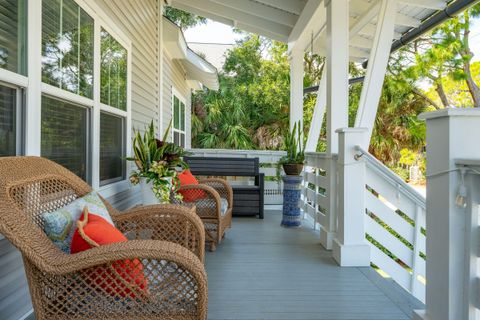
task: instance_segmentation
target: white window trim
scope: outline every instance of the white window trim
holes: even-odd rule
[[[186,146],[186,118],[187,110],[186,97],[182,94],[173,86],[172,87],[171,107],[172,109],[172,115],[171,136],[171,142],[174,142],[174,134],[175,132],[183,134],[184,140],[184,146]],[[174,126],[174,98],[177,97],[184,105],[185,106],[184,119],[183,118],[185,130],[175,129]]]
[[[28,44],[28,53],[27,57],[28,69],[28,77],[0,68],[0,81],[26,89],[26,109],[24,113],[25,124],[24,129],[24,154],[29,155],[41,156],[41,100],[42,94],[89,108],[89,120],[87,162],[91,164],[88,168],[87,176],[90,178],[93,189],[102,191],[109,195],[110,190],[120,191],[129,188],[128,177],[128,164],[124,172],[126,179],[100,187],[99,163],[100,157],[100,112],[104,112],[125,118],[125,151],[127,157],[131,155],[131,142],[132,120],[131,111],[132,83],[132,42],[115,23],[95,2],[86,0],[74,0],[94,21],[94,71],[93,98],[87,98],[79,95],[42,82],[42,1],[34,0],[28,0],[27,32]],[[101,47],[100,31],[103,28],[127,50],[127,105],[126,112],[100,103],[100,53]]]

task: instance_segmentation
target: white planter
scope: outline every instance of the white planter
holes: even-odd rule
[[[148,205],[157,204],[161,203],[159,199],[157,198],[152,190],[153,183],[151,182],[147,183],[147,179],[145,178],[140,178],[140,182],[142,197],[142,201],[143,205]],[[171,177],[170,179],[170,186],[173,183]]]
[[[147,179],[143,178],[140,179],[140,184],[142,197],[142,201],[143,205],[146,205],[159,204],[159,201],[155,195],[152,190],[152,182],[147,183]]]

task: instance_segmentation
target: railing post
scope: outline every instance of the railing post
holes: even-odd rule
[[[366,174],[365,163],[362,159],[356,160],[356,146],[363,144],[368,128],[343,128],[336,131],[339,135],[338,174],[338,230],[336,239],[333,242],[333,258],[342,266],[370,266],[370,248],[365,239],[365,188]]]
[[[471,159],[480,159],[480,148],[478,141],[480,134],[480,109],[445,109],[440,111],[422,114],[419,118],[427,120],[427,175],[426,226],[427,230],[426,251],[427,258],[426,263],[426,310],[414,312],[414,319],[447,320],[474,319],[471,310],[472,301],[469,293],[471,289],[471,270],[470,266],[472,255],[477,256],[477,244],[471,249],[470,237],[472,229],[478,230],[478,226],[472,226],[472,208],[464,208],[457,206],[455,202],[461,179],[455,160],[464,158]]]
[[[327,195],[327,199],[326,218],[325,225],[322,225],[320,229],[320,242],[324,248],[328,250],[332,250],[333,245],[333,241],[336,236],[337,228],[337,176],[336,159],[334,154],[328,160],[327,174],[328,184],[326,189]],[[318,194],[318,187],[317,192]]]

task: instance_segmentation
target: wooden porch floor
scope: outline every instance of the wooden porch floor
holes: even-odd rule
[[[341,268],[336,265],[330,252],[325,250],[319,243],[318,233],[314,232],[310,225],[296,229],[285,229],[280,226],[281,214],[277,211],[266,212],[265,220],[253,218],[234,218],[232,229],[227,231],[226,237],[215,253],[207,253],[206,260],[209,289],[209,320],[228,319],[245,319],[258,320],[263,319],[282,320],[345,319],[384,320],[411,319],[412,309],[423,309],[423,305],[391,280],[383,278],[371,268]]]

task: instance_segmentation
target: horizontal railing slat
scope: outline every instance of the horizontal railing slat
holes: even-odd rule
[[[372,262],[389,275],[398,283],[405,288],[409,288],[411,279],[411,274],[405,269],[386,255],[374,245],[370,243],[371,251],[371,258]]]

